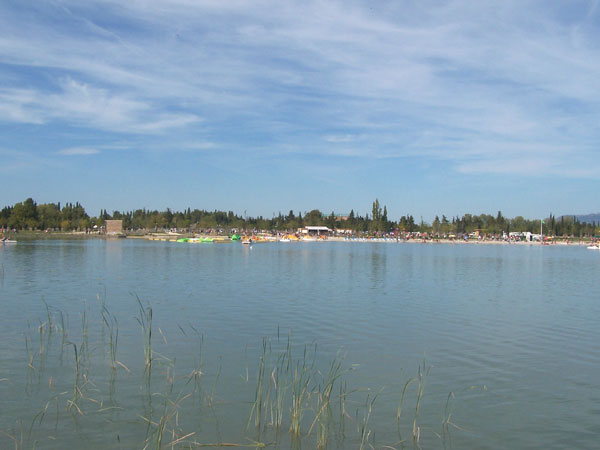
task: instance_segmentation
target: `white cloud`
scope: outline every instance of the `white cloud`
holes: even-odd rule
[[[89,147],[71,147],[69,148],[65,148],[58,151],[57,154],[69,156],[82,155],[84,156],[97,154],[101,152],[98,149]]]
[[[332,143],[346,143],[355,141],[359,138],[358,137],[353,135],[347,134],[343,135],[329,135],[325,137],[325,141]]]
[[[15,122],[35,124],[39,124],[43,123],[43,119],[40,113],[33,106],[37,102],[35,90],[15,88],[15,89],[0,88],[0,120]]]
[[[544,173],[553,174],[577,155],[593,158],[595,150],[588,144],[600,138],[596,123],[600,101],[600,60],[597,29],[591,21],[598,16],[595,3],[563,20],[559,4],[533,1],[492,3],[467,1],[374,3],[330,1],[286,2],[233,2],[184,0],[119,2],[80,2],[61,0],[49,6],[37,6],[32,20],[24,22],[17,12],[9,10],[0,23],[5,32],[0,38],[0,62],[46,76],[46,83],[11,83],[0,90],[0,120],[36,124],[55,122],[111,132],[149,134],[189,131],[184,140],[212,147],[219,138],[228,139],[231,130],[276,144],[254,144],[265,154],[284,152],[291,147],[300,151],[369,158],[420,157],[426,159],[449,161],[463,173],[485,172],[498,165],[498,155],[517,154]],[[529,174],[522,166],[506,162],[499,164],[508,173]],[[102,19],[104,12],[120,20],[117,27]],[[561,147],[548,164],[547,151]],[[318,142],[303,149],[298,141]],[[581,171],[564,172],[578,177]],[[54,23],[43,20],[52,15]]]
[[[40,124],[55,120],[63,120],[68,124],[104,130],[133,133],[155,133],[174,128],[182,127],[201,121],[201,118],[193,114],[154,111],[152,103],[141,99],[134,99],[127,95],[121,95],[77,81],[71,78],[61,79],[58,92],[50,92],[7,88],[0,90],[0,111],[5,113],[4,120],[19,122]]]
[[[4,148],[0,148],[0,157],[2,161],[0,165],[0,173],[5,173],[11,175],[19,171],[28,172],[50,168],[55,168],[59,165],[53,160],[43,156],[40,156],[34,153]]]
[[[203,142],[183,143],[181,147],[184,151],[201,151],[210,150],[216,148],[217,146],[214,142],[210,142],[207,141]]]

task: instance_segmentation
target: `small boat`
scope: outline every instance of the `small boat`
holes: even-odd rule
[[[287,238],[283,238],[278,241],[280,242],[285,242],[283,243],[291,242],[291,240]]]
[[[600,245],[591,245],[593,246],[589,246],[586,248],[596,250],[600,250]]]
[[[244,239],[243,241],[242,239],[242,244],[249,245],[253,244],[252,243],[252,239]]]
[[[18,242],[15,240],[4,239],[0,240],[3,244],[15,244]]]

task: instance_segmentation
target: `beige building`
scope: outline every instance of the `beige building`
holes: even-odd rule
[[[123,233],[122,224],[122,220],[106,220],[105,222],[105,226],[106,234],[109,235],[116,235],[121,234]]]

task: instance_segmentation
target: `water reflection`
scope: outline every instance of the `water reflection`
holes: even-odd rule
[[[107,239],[105,242],[105,248],[104,250],[106,263],[105,264],[108,269],[116,273],[121,273],[121,266],[123,255],[123,239]]]
[[[600,351],[600,332],[596,322],[600,312],[595,283],[600,261],[584,249],[506,246],[338,243],[240,245],[181,244],[125,241],[36,242],[0,251],[0,300],[5,309],[0,321],[5,337],[1,344],[0,377],[11,382],[0,382],[1,395],[8,407],[0,422],[0,431],[13,427],[13,417],[30,420],[49,401],[59,400],[61,425],[67,396],[52,397],[73,390],[73,343],[85,361],[78,379],[85,416],[78,416],[79,430],[62,432],[106,446],[101,427],[143,441],[157,429],[140,420],[140,415],[160,423],[165,397],[177,403],[180,385],[194,390],[193,408],[185,409],[195,421],[192,428],[206,444],[238,434],[245,428],[256,389],[251,380],[257,375],[263,336],[270,337],[270,364],[281,358],[289,335],[295,358],[303,354],[303,346],[317,344],[316,377],[327,373],[333,359],[341,352],[348,367],[348,389],[361,395],[350,404],[363,415],[366,396],[381,390],[369,421],[381,445],[395,444],[394,416],[405,381],[415,375],[425,356],[431,366],[419,420],[422,431],[426,448],[492,448],[557,447],[562,435],[572,435],[577,448],[594,448],[597,433]],[[152,377],[144,381],[142,341],[136,295],[153,307],[154,319]],[[111,371],[108,332],[98,308],[103,304],[118,317],[119,338],[118,359],[133,369],[131,374],[122,368]],[[59,310],[69,317],[66,337],[50,326],[42,299],[48,303],[58,325]],[[440,425],[450,393],[455,409],[452,422],[474,433]],[[91,418],[98,404],[116,408],[97,413],[98,422]],[[206,336],[199,370],[198,336]],[[406,399],[413,409],[417,391],[410,391]],[[312,398],[317,400],[319,383],[314,378]],[[23,405],[21,387],[28,393],[27,405]],[[279,447],[292,446],[289,436]],[[27,368],[31,350],[33,368]],[[189,377],[197,369],[201,378]],[[56,390],[47,385],[51,376]],[[268,370],[265,379],[277,376]]]
[[[378,244],[372,246],[370,258],[371,286],[372,289],[384,288],[387,272],[387,253],[380,246],[389,244],[384,244],[376,245]]]

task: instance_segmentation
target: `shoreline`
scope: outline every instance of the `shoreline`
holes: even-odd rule
[[[393,239],[381,240],[376,238],[372,239],[363,238],[351,239],[336,237],[331,237],[322,241],[349,242],[391,243],[424,244],[443,244],[466,245],[509,245],[532,246],[587,246],[593,243],[589,241],[578,240],[574,242],[570,241],[559,240],[547,242],[534,241],[530,242],[522,241],[484,240],[469,240],[467,241],[459,239],[429,239],[425,240],[419,239],[411,239],[407,240],[401,239],[397,240]]]
[[[595,244],[591,240],[579,239],[556,239],[544,242],[536,241],[529,242],[525,241],[512,241],[483,239],[479,240],[471,239],[466,241],[462,239],[423,239],[415,238],[411,239],[379,238],[350,238],[338,236],[331,236],[324,239],[297,240],[293,242],[343,242],[376,243],[421,244],[442,244],[465,245],[508,245],[531,246],[589,246]],[[166,233],[125,234],[118,236],[80,232],[54,232],[32,231],[9,232],[10,239],[19,240],[73,240],[96,239],[110,240],[119,239],[135,239],[154,240],[166,242],[175,242],[177,238],[194,236],[192,233],[183,233],[175,235]],[[228,239],[221,235],[203,234],[199,237],[220,238]],[[279,238],[273,236],[267,242],[278,242]]]

